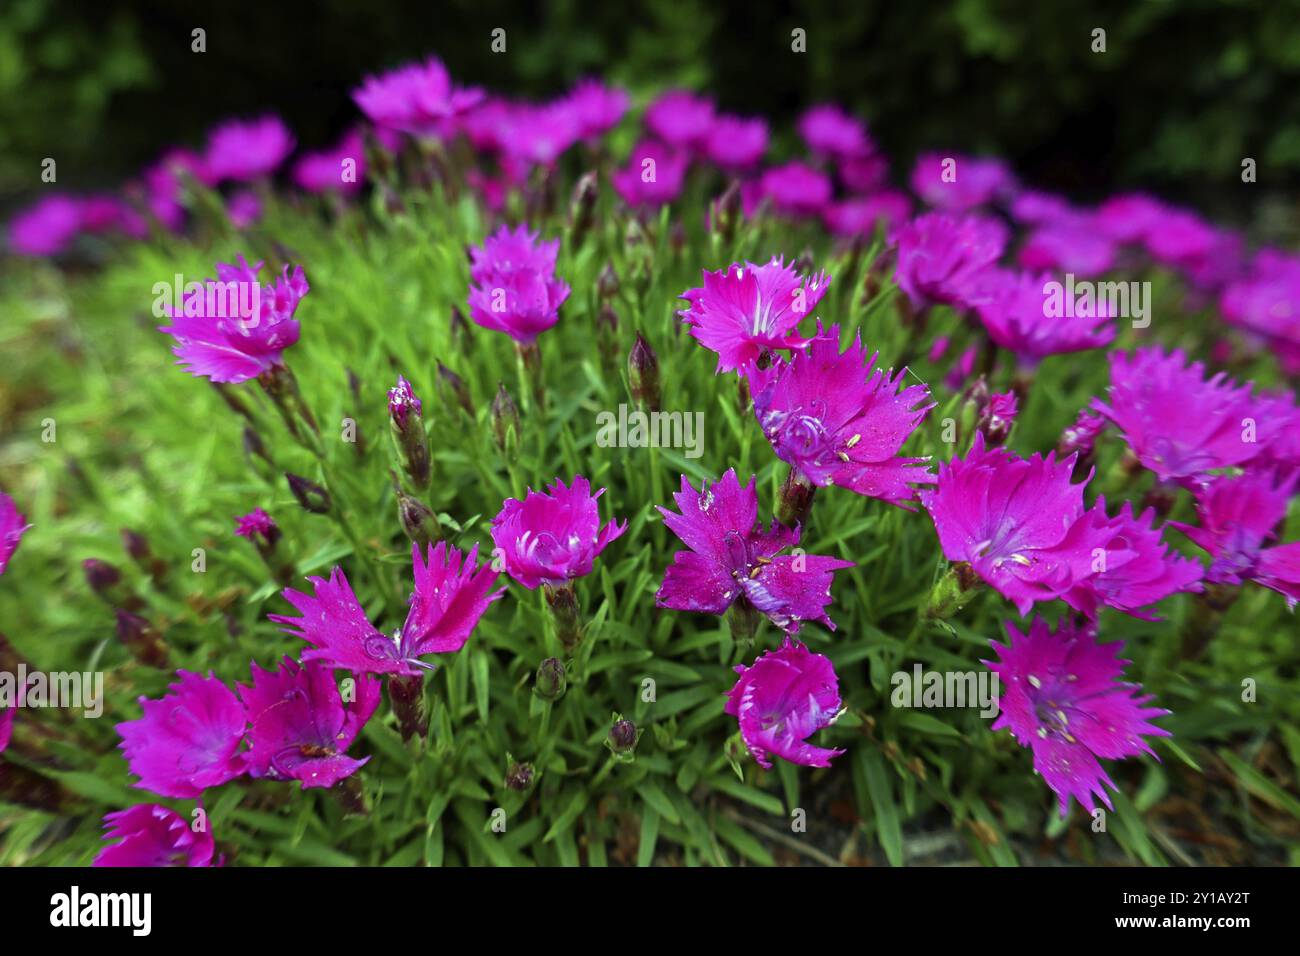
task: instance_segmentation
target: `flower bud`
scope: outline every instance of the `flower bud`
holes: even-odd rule
[[[167,667],[167,649],[159,633],[147,619],[119,608],[116,612],[116,631],[118,639],[135,658],[147,666],[162,669]]]
[[[515,762],[508,767],[504,785],[509,789],[520,792],[527,790],[533,783],[535,775],[535,769],[531,763],[523,762]]]
[[[619,290],[620,284],[618,275],[614,269],[612,261],[607,262],[597,278],[597,291],[601,300],[607,301],[613,298]]]
[[[709,212],[709,226],[714,235],[724,242],[729,243],[734,239],[741,212],[741,190],[739,180],[732,180],[721,196],[711,202]]]
[[[83,561],[83,568],[86,580],[91,589],[97,594],[104,596],[121,582],[121,573],[114,565],[96,558],[88,558]]]
[[[598,195],[598,183],[596,171],[589,171],[579,178],[572,194],[569,213],[570,225],[570,247],[574,249],[580,248],[595,219],[595,212]]]
[[[652,411],[659,411],[661,402],[658,359],[656,354],[639,330],[628,358],[628,373],[630,389],[634,400],[644,404]]]
[[[624,718],[619,714],[615,714],[613,723],[606,739],[606,745],[619,760],[626,762],[630,761],[642,733],[633,722]]]
[[[440,360],[437,365],[438,377],[438,383],[440,390],[447,392],[460,406],[471,420],[475,418],[475,411],[470,393],[462,378],[445,365]]]
[[[399,520],[404,531],[412,542],[420,546],[422,552],[432,542],[438,540],[441,536],[440,524],[434,512],[417,499],[407,494],[398,487],[397,492]]]
[[[517,454],[520,436],[520,421],[518,409],[503,383],[499,383],[498,391],[491,407],[492,424],[495,441],[499,451],[509,460],[514,460]]]
[[[422,414],[422,402],[415,394],[408,380],[399,375],[397,385],[388,391],[388,401],[391,429],[395,447],[404,470],[415,487],[422,489],[430,485],[431,469],[428,445]]]
[[[542,661],[538,668],[535,679],[535,693],[544,700],[555,701],[563,696],[567,688],[566,670],[563,663],[557,658],[551,657]]]
[[[988,400],[979,412],[976,427],[984,435],[986,447],[996,447],[1005,443],[1013,427],[1018,408],[1017,400],[1014,392],[991,394]]]
[[[244,428],[242,437],[244,454],[251,460],[254,456],[259,457],[269,464],[273,464],[269,456],[265,446],[258,432],[251,425]]]
[[[463,353],[468,353],[471,334],[470,326],[460,308],[453,306],[450,319],[451,339]]]
[[[331,497],[326,489],[300,476],[286,472],[285,476],[291,491],[295,498],[306,511],[318,514],[324,514],[330,511],[332,504]]]
[[[581,614],[576,592],[571,581],[557,586],[549,584],[543,584],[543,592],[555,625],[557,637],[565,649],[571,651],[576,648],[582,637]]]

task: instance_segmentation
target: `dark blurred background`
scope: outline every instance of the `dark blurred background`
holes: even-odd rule
[[[36,188],[42,157],[58,158],[60,187],[76,190],[115,186],[173,144],[199,146],[209,125],[222,118],[276,109],[307,147],[326,144],[357,115],[347,93],[366,73],[435,51],[461,81],[516,95],[556,94],[581,75],[600,73],[644,96],[673,83],[711,91],[726,110],[767,114],[776,125],[778,151],[791,140],[790,122],[803,106],[834,98],[865,116],[902,178],[916,152],[928,148],[1002,153],[1032,182],[1088,198],[1113,188],[1141,185],[1204,207],[1230,207],[1239,196],[1242,157],[1258,160],[1259,192],[1290,190],[1300,182],[1300,0],[953,0],[947,3],[853,0],[768,7],[753,2],[669,0],[634,3],[557,0],[541,5],[463,0],[326,0],[311,4],[225,0],[110,2],[59,0],[0,1],[0,198],[11,203]],[[507,53],[490,52],[492,28],[507,29]],[[791,29],[807,30],[807,54],[791,53]],[[207,53],[191,53],[191,29],[207,30]],[[1106,53],[1092,53],[1092,30],[1106,29]]]

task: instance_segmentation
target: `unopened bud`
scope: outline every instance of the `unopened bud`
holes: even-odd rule
[[[597,278],[597,291],[600,298],[606,301],[611,299],[618,293],[620,286],[619,277],[614,269],[612,261],[607,262]]]
[[[598,186],[597,173],[591,170],[580,177],[573,191],[569,209],[571,237],[571,248],[576,249],[581,246],[594,221],[596,204],[598,197]]]
[[[462,378],[445,365],[440,360],[437,367],[439,388],[450,394],[472,420],[475,416],[475,411],[469,390]]]
[[[121,582],[121,572],[113,565],[97,558],[88,558],[83,561],[83,568],[86,580],[91,589],[97,594],[103,596]]]
[[[492,422],[495,441],[499,451],[509,460],[513,460],[517,453],[520,436],[520,421],[518,409],[503,383],[501,382],[491,407]]]
[[[606,745],[618,759],[625,762],[630,761],[641,735],[640,731],[633,722],[616,713],[612,726],[606,738]]]
[[[119,640],[136,659],[148,666],[161,669],[167,666],[167,651],[161,636],[148,620],[140,616],[121,609],[116,609],[116,631]]]
[[[326,489],[300,476],[286,472],[285,476],[292,494],[302,507],[309,512],[319,514],[324,514],[330,511],[332,504],[331,497]]]
[[[423,550],[433,541],[438,540],[441,536],[439,522],[434,512],[416,498],[406,494],[398,488],[397,492],[399,520],[404,531],[411,540]]]
[[[638,330],[634,344],[628,356],[628,374],[631,393],[635,401],[645,404],[653,413],[660,410],[660,389],[658,357],[640,331]]]
[[[508,767],[504,785],[509,789],[521,792],[526,790],[532,785],[535,775],[535,771],[532,763],[524,763],[515,762]]]
[[[542,661],[537,670],[535,681],[535,693],[544,700],[554,701],[563,696],[567,688],[566,670],[563,663],[557,658],[552,657]]]
[[[390,416],[391,432],[398,455],[404,470],[415,487],[423,489],[430,485],[431,469],[428,445],[422,414],[423,403],[415,394],[409,381],[399,375],[397,385],[388,391],[388,405]]]

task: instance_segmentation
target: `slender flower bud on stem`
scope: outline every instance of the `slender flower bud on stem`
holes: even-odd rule
[[[535,768],[531,763],[523,762],[514,762],[508,767],[504,783],[508,789],[519,792],[526,791],[533,783],[535,776]]]
[[[711,203],[709,220],[712,235],[721,243],[729,246],[734,241],[741,210],[741,186],[739,180],[733,179],[729,183],[723,194]]]
[[[430,543],[441,539],[441,528],[437,517],[433,511],[417,499],[405,493],[397,483],[394,475],[395,491],[398,503],[399,520],[404,531],[411,541],[420,546],[423,552]]]
[[[468,354],[470,350],[471,331],[469,323],[459,307],[453,307],[450,315],[451,338],[454,345],[464,354]]]
[[[610,303],[600,306],[596,319],[598,345],[606,368],[612,378],[616,377],[620,348],[617,333],[619,325],[619,316]]]
[[[661,410],[661,399],[658,357],[640,331],[638,330],[634,344],[628,356],[628,379],[633,399],[647,407],[654,413]]]
[[[565,650],[572,652],[580,643],[582,635],[581,611],[574,586],[571,581],[558,586],[548,584],[543,587],[546,602],[550,610],[557,637]]]
[[[610,750],[613,760],[622,763],[631,763],[634,759],[634,752],[643,731],[637,728],[633,722],[625,718],[620,714],[614,714],[611,728],[605,739],[605,746]],[[603,771],[597,779],[603,779]]]
[[[734,657],[738,660],[747,658],[753,646],[761,619],[761,614],[746,597],[740,597],[731,605],[726,614],[726,618],[733,643]]]
[[[491,407],[492,422],[494,438],[497,448],[508,462],[513,462],[517,458],[520,440],[520,417],[518,409],[503,383],[499,383],[499,388]]]
[[[121,571],[115,566],[99,559],[90,558],[83,561],[83,569],[87,583],[93,592],[108,604],[134,611],[139,610],[145,606],[145,602],[123,582]]]
[[[399,375],[397,385],[388,391],[388,404],[390,416],[390,429],[398,457],[407,476],[416,489],[427,489],[431,480],[431,464],[427,438],[422,415],[422,402],[415,394],[409,382]]]
[[[950,567],[946,573],[934,587],[922,611],[922,620],[946,620],[954,616],[976,595],[980,579],[966,562],[961,562]]]
[[[573,191],[569,209],[570,229],[570,249],[576,250],[581,247],[595,220],[595,213],[598,196],[598,181],[596,172],[590,171],[580,177]]]
[[[456,401],[471,421],[475,419],[475,411],[473,401],[468,388],[462,378],[440,361],[437,366],[439,389],[446,393],[450,393],[450,397]]]
[[[785,482],[781,489],[777,512],[777,520],[791,529],[797,525],[803,527],[806,523],[813,504],[816,487],[801,473],[797,467],[791,466]]]
[[[251,464],[254,457],[260,458],[268,465],[274,468],[274,463],[270,457],[260,435],[250,424],[244,428],[242,435],[243,450]]]
[[[148,540],[142,535],[130,529],[122,529],[122,536],[124,548],[127,553],[138,566],[147,573],[156,585],[162,586],[168,574],[168,567],[166,562],[152,553]]]
[[[424,680],[422,675],[412,675],[390,674],[388,678],[388,690],[393,713],[396,718],[403,740],[408,741],[413,738],[426,739],[429,725],[424,699]]]
[[[292,493],[301,506],[308,512],[319,514],[325,514],[330,512],[332,505],[332,499],[328,491],[323,487],[295,474],[285,472],[285,477]]]
[[[542,661],[536,673],[534,689],[537,696],[544,700],[553,702],[561,698],[567,689],[567,681],[565,665],[557,658],[551,657]]]
[[[144,665],[159,669],[166,669],[168,661],[167,649],[160,634],[147,619],[119,608],[116,611],[116,628],[118,639],[134,657]]]
[[[601,301],[608,303],[618,293],[620,286],[619,277],[613,266],[612,261],[607,261],[598,277],[596,286],[598,295]]]

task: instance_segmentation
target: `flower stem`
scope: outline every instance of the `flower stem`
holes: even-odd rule
[[[427,737],[429,724],[424,702],[423,687],[423,675],[412,675],[390,674],[388,678],[388,687],[391,706],[404,741],[417,737],[422,740]]]

